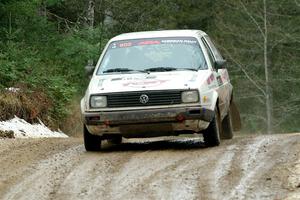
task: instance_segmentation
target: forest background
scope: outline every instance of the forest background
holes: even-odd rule
[[[217,45],[228,62],[228,68],[231,80],[234,86],[234,97],[241,113],[243,128],[242,133],[263,133],[300,132],[300,0],[288,0],[284,1],[276,0],[170,0],[0,0],[0,120],[7,120],[16,115],[25,119],[30,122],[37,122],[39,118],[45,123],[53,128],[61,128],[68,132],[80,131],[79,101],[88,83],[88,79],[84,71],[84,67],[89,62],[96,62],[108,40],[115,35],[126,32],[174,29],[199,29],[208,33]]]

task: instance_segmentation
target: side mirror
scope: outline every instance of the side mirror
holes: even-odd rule
[[[226,67],[226,65],[227,61],[223,59],[221,60],[219,60],[215,61],[215,65],[216,69],[222,69]]]
[[[95,66],[91,65],[87,65],[86,67],[85,65],[85,71],[88,76],[91,76],[93,73],[95,69]]]

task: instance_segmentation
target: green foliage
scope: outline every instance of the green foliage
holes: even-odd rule
[[[37,10],[39,10],[41,4],[37,1],[31,1],[17,1],[5,4],[0,4],[0,15],[4,17],[0,21],[1,22],[0,31],[1,38],[0,43],[0,88],[16,87],[20,87],[29,91],[41,91],[47,95],[52,104],[49,108],[51,121],[57,121],[57,125],[66,116],[67,112],[66,106],[74,95],[81,93],[86,86],[87,82],[83,67],[89,58],[97,59],[101,49],[107,40],[99,36],[106,37],[101,27],[91,30],[82,27],[79,31],[76,27],[71,27],[67,33],[61,34],[56,28],[56,24],[46,19],[38,14]],[[61,3],[61,1],[47,1],[47,4],[54,5]]]

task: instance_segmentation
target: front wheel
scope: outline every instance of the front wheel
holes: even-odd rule
[[[210,123],[207,129],[203,132],[203,136],[205,145],[209,147],[218,146],[220,143],[220,116],[218,111],[216,107],[215,111],[215,115],[213,119]]]
[[[100,136],[92,135],[88,130],[84,124],[83,132],[84,140],[84,144],[86,151],[100,151],[101,149],[101,138]]]

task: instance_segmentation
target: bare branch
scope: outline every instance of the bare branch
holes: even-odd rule
[[[56,18],[69,23],[72,24],[76,24],[76,22],[73,22],[67,19],[57,15],[58,14],[51,13],[51,12],[47,10],[47,15],[50,15],[55,17]]]
[[[265,37],[265,33],[264,32],[258,23],[248,10],[244,4],[243,5],[242,1],[239,1],[243,8],[246,13],[253,22],[255,24],[262,35],[264,37]]]
[[[264,96],[266,96],[266,94],[264,90],[250,77],[246,71],[239,62],[235,60],[227,50],[227,49],[223,47],[224,51],[226,51],[226,53],[235,64],[237,64],[242,71],[251,83],[260,91],[261,91]]]

